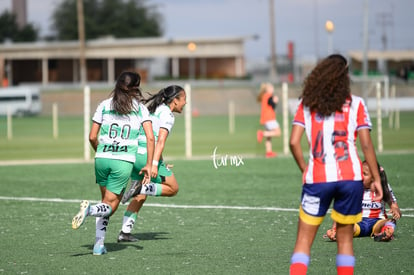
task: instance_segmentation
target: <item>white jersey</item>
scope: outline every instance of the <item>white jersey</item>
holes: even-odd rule
[[[383,219],[387,218],[387,216],[385,207],[385,203],[382,199],[380,202],[376,201],[373,200],[373,195],[370,189],[365,189],[364,192],[362,204],[362,217],[365,218],[378,218]],[[392,190],[391,186],[388,183],[388,188],[390,192],[391,196],[391,201],[396,204],[397,200],[397,199],[395,195]]]
[[[148,109],[142,104],[134,101],[134,111],[126,115],[121,115],[115,112],[112,108],[112,98],[109,98],[100,103],[96,110],[92,120],[101,125],[100,131],[98,139],[99,141],[95,157],[98,158],[106,158],[123,160],[131,162],[135,162],[135,152],[137,151],[139,130],[143,122],[150,120]]]
[[[164,128],[170,133],[173,127],[175,122],[175,118],[172,111],[171,111],[170,107],[165,104],[161,104],[161,105],[157,107],[154,113],[150,114],[150,118],[151,118],[154,135],[155,140],[157,142],[160,128]],[[143,154],[147,153],[146,144],[147,146],[146,137],[144,132],[142,128],[140,131],[139,138],[138,137],[139,142],[138,153]]]

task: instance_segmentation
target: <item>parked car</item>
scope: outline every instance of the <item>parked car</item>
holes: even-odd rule
[[[0,115],[6,115],[9,113],[14,116],[32,115],[36,115],[40,113],[42,107],[40,97],[40,92],[39,88],[19,86],[20,87],[12,87],[0,88]]]

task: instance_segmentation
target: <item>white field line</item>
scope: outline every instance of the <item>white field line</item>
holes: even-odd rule
[[[260,207],[238,206],[211,205],[188,205],[166,204],[150,203],[146,203],[145,206],[150,207],[172,208],[195,209],[222,209],[245,210],[252,210],[273,211],[296,212],[298,212],[298,209],[281,208],[273,207]],[[23,197],[10,197],[0,196],[0,200],[26,201],[41,202],[45,202],[68,203],[79,203],[83,200],[79,199],[71,199],[49,198],[45,198]],[[100,201],[89,200],[92,203],[99,203]]]
[[[212,205],[188,205],[166,204],[150,203],[146,203],[145,206],[148,207],[173,208],[190,209],[220,209],[243,210],[269,211],[282,212],[298,212],[298,209],[285,208],[273,207],[260,207],[238,206]],[[0,200],[26,201],[41,202],[66,203],[78,203],[82,200],[78,199],[71,199],[49,198],[45,198],[23,197],[10,197],[0,196]],[[413,212],[414,208],[406,208],[400,210],[403,212]],[[404,214],[403,217],[414,217],[414,214]],[[92,203],[99,203],[100,201],[89,200]]]

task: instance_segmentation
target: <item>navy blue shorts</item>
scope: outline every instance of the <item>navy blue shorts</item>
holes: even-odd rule
[[[362,221],[361,221],[357,223],[357,227],[356,234],[353,235],[356,237],[362,237],[371,236],[372,232],[373,234],[373,229],[376,223],[383,219],[377,218],[363,218]]]
[[[362,181],[339,181],[337,182],[318,183],[310,184],[303,184],[302,191],[300,213],[300,218],[306,223],[314,225],[320,225],[330,206],[333,200],[333,209],[331,215],[332,219],[337,222],[343,224],[354,224],[360,221],[362,217],[362,208],[361,204],[363,196],[363,185]]]

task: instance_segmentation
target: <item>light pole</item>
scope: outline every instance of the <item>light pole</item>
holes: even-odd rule
[[[319,37],[318,32],[319,34],[318,19],[318,0],[314,0],[314,29],[315,49],[316,59],[319,60],[319,54],[320,56],[319,49]]]
[[[79,48],[80,56],[80,74],[81,86],[85,85],[87,81],[87,70],[86,66],[85,49],[85,32],[84,19],[83,0],[77,0],[77,7],[78,29]]]
[[[270,47],[271,53],[270,74],[270,78],[272,82],[277,82],[278,76],[277,70],[276,49],[276,41],[275,26],[274,5],[274,0],[269,0],[269,9],[270,15],[269,13],[270,21],[269,19],[270,27]]]
[[[368,59],[369,37],[368,39],[369,31],[369,0],[365,0],[364,2],[363,23],[363,39],[362,70],[362,77],[363,75],[362,87],[363,97],[366,103],[367,103],[368,97],[368,93],[367,84],[366,80],[368,75]]]
[[[328,55],[332,54],[333,52],[333,38],[334,24],[331,20],[327,20],[325,24],[325,28],[328,34]]]

